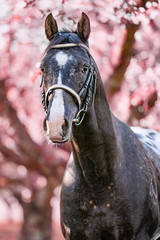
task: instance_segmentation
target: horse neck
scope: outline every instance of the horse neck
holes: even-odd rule
[[[104,89],[99,73],[98,74],[96,86],[96,92],[94,102],[89,112],[86,114],[84,119],[80,126],[73,126],[73,134],[72,143],[74,158],[75,164],[76,162],[77,169],[81,175],[90,186],[95,188],[97,186],[98,190],[100,187],[106,186],[106,184],[111,184],[114,180],[114,171],[117,157],[118,159],[119,150],[115,127],[115,118],[111,112],[106,98]]]

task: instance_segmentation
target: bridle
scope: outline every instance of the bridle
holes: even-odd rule
[[[82,44],[67,43],[65,44],[60,44],[54,45],[47,49],[46,54],[47,54],[50,49],[68,48],[73,47],[82,47],[86,49],[89,56],[90,60],[89,70],[87,78],[83,86],[77,94],[73,89],[66,85],[62,84],[55,84],[50,87],[49,88],[45,94],[44,86],[43,85],[42,98],[42,102],[45,112],[47,113],[48,106],[49,100],[48,100],[50,95],[52,94],[55,89],[61,89],[65,91],[73,97],[75,101],[78,106],[78,112],[76,116],[73,120],[73,123],[77,126],[81,124],[83,120],[88,109],[89,102],[91,101],[91,97],[92,99],[92,103],[94,99],[94,95],[96,88],[96,72],[95,72],[91,54],[90,55],[89,49],[86,45]],[[81,97],[85,90],[87,90],[87,91],[84,102],[82,104]],[[43,73],[42,75],[42,80],[40,86],[41,87],[43,83]]]

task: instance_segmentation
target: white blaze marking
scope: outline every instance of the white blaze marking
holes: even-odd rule
[[[59,89],[54,90],[55,94],[52,102],[51,104],[49,117],[47,122],[46,120],[47,128],[47,134],[51,136],[52,137],[60,137],[62,130],[62,126],[64,123],[64,114],[65,112],[63,94],[63,90]],[[59,51],[54,57],[57,62],[58,66],[59,67],[61,68],[65,66],[67,62],[68,61],[73,60],[73,57],[71,55],[69,56],[65,53],[61,51]],[[62,84],[62,77],[61,70],[59,70],[59,72],[57,84]]]
[[[50,110],[50,117],[48,118],[55,118],[56,114],[61,115],[63,118],[64,114],[64,108],[63,93],[61,89],[57,89],[55,90],[55,94]],[[61,72],[59,72],[58,80],[57,84],[62,84],[61,76]]]
[[[67,64],[68,58],[67,54],[61,51],[57,53],[55,57],[59,67],[61,67],[65,66],[66,62]]]
[[[57,118],[58,115],[59,120],[64,121],[64,111],[65,113],[64,105],[63,94],[63,90],[59,89],[57,89],[56,88],[54,97],[50,110],[49,121],[51,121],[56,118]],[[68,58],[67,54],[61,51],[59,51],[55,56],[56,61],[57,61],[59,67],[61,67],[65,66],[65,65],[70,58]],[[58,79],[57,84],[62,84],[62,80],[61,71],[59,71]],[[61,124],[60,121],[59,124]]]
[[[57,89],[56,88],[55,93],[50,109],[49,120],[47,126],[49,128],[49,132],[53,135],[57,135],[58,136],[61,132],[62,131],[61,126],[63,125],[64,119],[64,114],[65,110],[64,108],[63,91],[61,89]],[[61,73],[60,71],[59,73],[58,80],[57,84],[62,84]]]

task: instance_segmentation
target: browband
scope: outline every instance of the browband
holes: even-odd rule
[[[84,44],[80,43],[79,44],[71,43],[68,43],[64,44],[59,44],[51,46],[51,47],[46,50],[46,52],[47,54],[50,49],[62,48],[75,47],[79,47],[77,46],[85,48],[88,52],[90,52],[89,48]]]

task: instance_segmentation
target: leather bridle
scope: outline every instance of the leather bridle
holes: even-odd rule
[[[78,112],[76,116],[73,120],[73,123],[77,126],[81,124],[83,120],[88,109],[89,102],[91,101],[91,97],[92,99],[92,103],[94,99],[94,95],[96,87],[96,72],[95,72],[92,60],[92,57],[89,51],[89,49],[86,45],[82,44],[67,43],[65,44],[60,44],[54,45],[47,49],[46,54],[51,49],[67,48],[74,47],[82,47],[86,49],[89,56],[90,60],[89,70],[87,78],[83,86],[79,92],[77,93],[71,88],[69,86],[62,84],[55,84],[50,87],[49,88],[46,93],[45,95],[45,91],[43,86],[42,99],[42,103],[45,111],[47,112],[49,100],[48,100],[50,95],[52,94],[55,89],[61,89],[65,91],[73,97],[75,101],[78,106]],[[85,99],[83,103],[82,104],[81,97],[85,90],[87,91]],[[43,82],[43,73],[42,75],[42,80],[40,86],[42,86]]]

